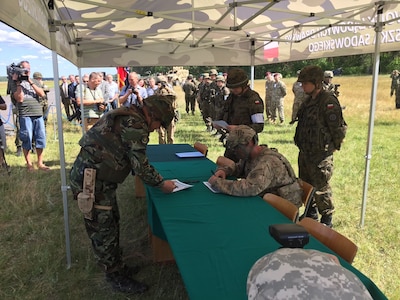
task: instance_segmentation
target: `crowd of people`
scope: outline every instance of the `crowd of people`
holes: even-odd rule
[[[317,191],[307,215],[331,227],[334,209],[332,191],[329,183],[333,172],[333,153],[340,149],[347,128],[338,99],[337,85],[332,84],[332,73],[315,66],[307,66],[298,72],[298,79],[292,87],[294,98],[291,124],[297,123],[293,141],[299,149],[297,177],[289,161],[278,150],[259,143],[259,134],[264,130],[265,124],[281,124],[285,122],[283,107],[287,89],[280,73],[266,73],[265,100],[250,87],[248,74],[242,68],[232,68],[226,73],[219,73],[215,68],[201,75],[197,81],[190,73],[181,87],[185,97],[185,110],[188,115],[194,115],[198,105],[206,130],[224,136],[223,142],[225,149],[223,155],[229,163],[220,165],[208,181],[215,190],[234,196],[262,196],[266,193],[274,193],[290,201],[299,208],[302,204],[302,190],[298,181],[298,177],[314,186]],[[132,173],[138,176],[147,184],[158,187],[165,193],[171,193],[175,187],[172,181],[166,180],[149,164],[145,152],[150,132],[158,131],[160,144],[172,144],[179,116],[175,88],[171,76],[161,74],[144,80],[135,72],[128,73],[128,83],[120,90],[110,73],[93,72],[82,77],[71,75],[61,77],[60,96],[68,120],[77,119],[83,126],[85,133],[79,142],[81,149],[70,172],[71,189],[78,202],[83,199],[85,205],[79,206],[84,214],[85,225],[97,261],[106,274],[107,281],[117,290],[129,293],[143,293],[148,287],[132,278],[132,268],[124,264],[119,245],[119,217],[116,188]],[[29,70],[25,79],[13,77],[11,95],[16,107],[20,129],[18,134],[28,170],[35,170],[30,154],[34,149],[37,155],[37,168],[46,171],[50,168],[43,163],[43,150],[46,145],[45,124],[46,88],[38,71],[30,79],[30,63],[23,61],[20,66]],[[87,210],[86,183],[85,174],[88,169],[96,170],[90,206]],[[231,175],[242,180],[231,180]],[[0,102],[1,109],[5,106]]]

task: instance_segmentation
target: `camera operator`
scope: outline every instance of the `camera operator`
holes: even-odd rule
[[[143,99],[147,98],[148,95],[146,89],[142,87],[138,84],[139,78],[137,73],[135,72],[131,72],[128,76],[129,85],[124,87],[121,91],[119,98],[119,104],[129,108],[132,104],[133,105],[141,107],[143,106]]]
[[[46,132],[43,117],[42,106],[38,97],[45,97],[46,95],[44,90],[40,87],[29,77],[30,73],[30,65],[28,61],[22,61],[19,66],[11,70],[11,93],[15,100],[18,111],[20,124],[20,138],[22,142],[22,147],[28,170],[29,171],[33,171],[34,167],[31,160],[30,151],[32,148],[32,139],[35,138],[37,158],[37,165],[40,170],[48,171],[50,168],[43,163],[43,150],[46,146]]]

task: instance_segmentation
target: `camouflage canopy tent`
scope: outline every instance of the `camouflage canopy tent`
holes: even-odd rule
[[[283,0],[279,1],[237,0],[165,0],[161,1],[141,0],[126,1],[122,0],[27,0],[9,1],[1,0],[2,6],[0,13],[1,20],[72,62],[78,67],[147,66],[221,65],[258,65],[271,63],[374,52],[374,30],[377,19],[376,7],[380,2],[384,7],[382,20],[385,24],[382,36],[381,51],[397,50],[400,37],[396,31],[398,27],[399,1],[385,1],[379,2],[367,0],[348,1],[344,0]],[[50,32],[55,31],[56,46],[52,48]]]
[[[1,0],[0,20],[45,46],[53,51],[53,62],[54,78],[58,78],[57,54],[65,58],[79,67],[146,66],[208,66],[212,65],[229,66],[258,65],[308,59],[368,53],[375,53],[369,129],[366,158],[366,164],[361,224],[364,220],[368,182],[369,165],[371,157],[372,138],[380,51],[395,51],[400,49],[400,36],[399,15],[400,1],[342,0],[278,0],[270,1],[248,0],[131,0],[25,0],[11,1]],[[61,179],[66,223],[67,259],[70,265],[67,202],[67,188],[64,161],[63,136],[60,131]],[[61,106],[57,105],[58,127],[61,132]],[[60,98],[56,88],[56,101]]]

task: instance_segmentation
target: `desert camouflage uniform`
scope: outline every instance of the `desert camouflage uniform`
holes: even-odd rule
[[[273,85],[275,81],[272,79],[266,79],[265,86],[265,108],[267,120],[270,120],[271,118],[271,100]]]
[[[157,130],[159,135],[159,144],[173,144],[174,142],[174,136],[176,129],[176,123],[178,120],[178,107],[176,99],[173,102],[173,108],[175,112],[175,116],[176,116],[167,127],[168,128],[161,127]],[[171,87],[167,84],[165,84],[157,89],[155,92],[155,95],[160,95],[164,96],[169,95],[176,95],[172,87]]]
[[[70,173],[70,179],[71,189],[75,197],[82,189],[84,168],[93,168],[97,170],[95,188],[95,204],[111,208],[111,210],[93,209],[93,220],[84,219],[87,232],[91,240],[97,263],[107,272],[112,272],[121,268],[122,261],[119,243],[119,214],[116,195],[117,183],[122,183],[132,170],[147,184],[154,186],[160,185],[163,179],[159,173],[150,165],[146,156],[146,147],[149,141],[149,134],[148,125],[141,109],[133,106],[129,108],[123,107],[111,111],[104,115],[81,139],[79,143],[81,147],[80,153],[76,159]]]
[[[347,126],[343,118],[342,111],[339,101],[332,93],[322,90],[315,99],[308,97],[299,109],[298,116],[298,123],[295,135],[294,140],[300,151],[298,159],[299,171],[299,177],[305,181],[313,185],[317,190],[314,199],[319,212],[323,216],[332,214],[334,210],[332,198],[332,191],[329,182],[333,173],[333,151],[340,150],[341,144],[346,134]]]
[[[272,193],[280,196],[290,201],[298,207],[302,206],[302,190],[291,166],[287,159],[275,149],[271,149],[265,145],[261,145],[262,149],[261,153],[254,159],[242,160],[235,164],[234,169],[227,166],[220,167],[217,169],[223,169],[227,176],[232,176],[243,179],[239,180],[230,180],[219,178],[214,182],[213,187],[224,193],[235,196],[254,196],[258,195],[262,197],[265,193]]]
[[[322,82],[323,86],[323,89],[332,93],[337,97],[339,96],[339,92],[335,85],[336,84],[331,83],[327,83],[324,81]]]
[[[258,299],[266,299],[285,300],[290,299],[309,300],[314,299],[333,300],[342,299],[363,300],[372,299],[367,289],[356,275],[339,264],[335,258],[328,254],[315,250],[308,250],[296,248],[282,248],[260,258],[252,267],[248,275],[247,282],[247,292],[249,300]]]
[[[295,122],[293,121],[296,120],[297,116],[297,113],[301,105],[304,101],[306,96],[307,96],[304,91],[301,82],[296,81],[293,85],[292,88],[292,89],[294,96],[294,100],[292,108],[292,115],[291,122]]]
[[[286,86],[283,81],[279,80],[280,81],[274,81],[273,86],[271,92],[270,110],[271,116],[271,122],[275,122],[277,118],[277,113],[278,111],[278,116],[281,123],[283,123],[285,118],[284,115],[284,97],[287,95]]]

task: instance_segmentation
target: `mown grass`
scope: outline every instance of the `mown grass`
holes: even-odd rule
[[[95,265],[89,241],[84,228],[81,215],[70,195],[68,206],[71,238],[72,268],[66,269],[64,226],[60,173],[60,159],[57,132],[51,114],[47,129],[48,137],[48,146],[45,151],[45,160],[53,169],[48,173],[38,172],[30,173],[26,172],[23,158],[15,156],[13,137],[9,137],[7,159],[12,168],[11,176],[0,175],[0,254],[0,299],[187,299],[187,295],[178,270],[174,264],[157,264],[152,262],[148,237],[145,200],[134,198],[134,182],[131,176],[121,185],[118,193],[121,213],[121,241],[127,263],[139,264],[142,268],[137,277],[151,286],[149,292],[140,296],[127,296],[113,293],[104,281],[103,275]],[[400,299],[400,271],[396,264],[399,256],[398,238],[400,231],[400,210],[397,205],[400,188],[398,134],[400,130],[400,110],[394,109],[394,98],[389,98],[390,76],[381,76],[379,80],[370,170],[366,216],[363,228],[359,228],[363,191],[366,147],[367,141],[372,77],[368,76],[335,78],[335,83],[341,83],[341,104],[345,106],[344,115],[349,127],[347,136],[341,151],[335,153],[335,169],[332,181],[336,208],[334,219],[335,229],[350,238],[358,245],[359,249],[353,265],[372,279],[390,299]],[[198,140],[209,146],[209,158],[214,160],[224,152],[217,138],[206,132],[198,111],[195,116],[183,114],[176,133],[176,143],[193,143]],[[260,137],[260,142],[279,149],[297,170],[297,149],[293,143],[294,127],[286,124],[282,126],[266,125]],[[66,169],[70,168],[79,150],[78,141],[81,134],[80,127],[63,119]],[[285,113],[288,121],[291,111],[292,98],[291,88],[294,78],[283,79],[289,89],[285,102]],[[255,82],[255,89],[263,96],[263,80]],[[177,88],[181,112],[185,112],[181,91]],[[151,134],[151,143],[158,143],[157,134]],[[0,91],[4,96],[4,87],[0,85]]]

